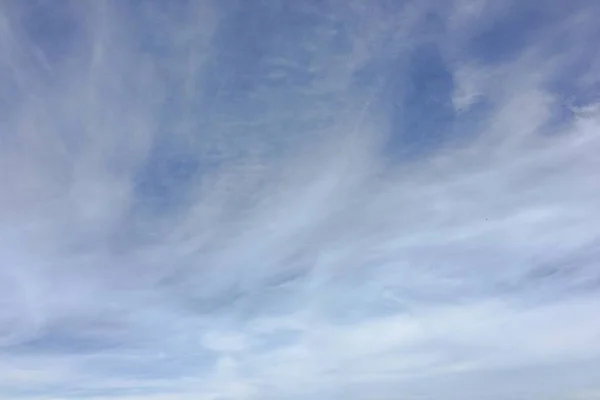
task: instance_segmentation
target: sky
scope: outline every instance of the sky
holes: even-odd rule
[[[179,400],[480,400],[600,400],[600,218],[600,3],[593,0],[180,0],[7,0],[0,2],[0,399]]]

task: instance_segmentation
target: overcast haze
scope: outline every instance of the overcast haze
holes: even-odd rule
[[[277,400],[334,399],[357,400],[600,400],[600,3],[592,0],[439,0],[188,0],[5,0],[0,2],[0,399],[185,400]]]

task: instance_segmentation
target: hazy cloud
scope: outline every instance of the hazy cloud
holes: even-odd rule
[[[595,47],[600,11],[594,2],[438,1],[412,2],[315,1],[49,2],[3,1],[0,10],[0,399],[213,399],[399,398],[596,399],[600,377],[600,202],[600,78]]]

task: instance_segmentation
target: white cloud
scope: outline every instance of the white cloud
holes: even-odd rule
[[[481,398],[547,398],[549,394],[593,398],[599,378],[600,339],[598,283],[600,124],[597,101],[587,92],[568,104],[557,87],[562,79],[579,88],[592,87],[591,71],[572,77],[571,65],[598,63],[585,39],[595,34],[590,20],[567,16],[547,28],[549,36],[538,35],[512,58],[492,63],[469,51],[469,39],[488,28],[488,22],[510,17],[505,8],[481,2],[457,2],[452,11],[417,2],[403,8],[358,2],[329,8],[229,5],[143,5],[133,9],[109,0],[90,7],[67,3],[51,11],[12,1],[1,6],[0,65],[7,82],[1,85],[0,212],[0,398],[62,399],[80,395],[100,399],[228,399],[345,397],[350,398]],[[388,103],[403,104],[404,86],[388,84],[424,43],[434,43],[454,83],[446,101],[455,108],[454,120],[424,154],[407,160],[389,142],[394,116]],[[573,41],[567,52],[550,51],[553,39],[562,35]],[[423,139],[418,133],[399,130],[408,143]],[[575,115],[557,123],[558,109],[563,106]],[[435,117],[424,102],[421,118]]]

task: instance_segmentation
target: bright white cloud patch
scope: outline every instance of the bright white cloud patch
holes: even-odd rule
[[[249,399],[595,399],[600,389],[600,167],[600,98],[595,41],[600,10],[594,2],[473,1],[437,2],[170,2],[5,1],[0,10],[0,399]]]

